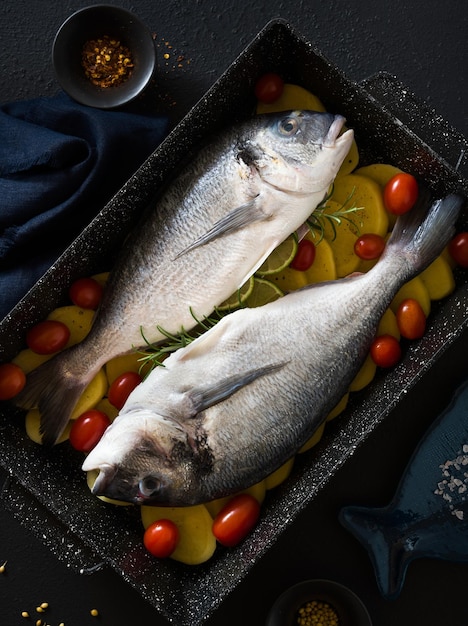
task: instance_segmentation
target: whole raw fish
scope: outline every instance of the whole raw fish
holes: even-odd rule
[[[267,476],[293,455],[309,438],[346,391],[367,355],[381,317],[402,284],[424,269],[442,250],[454,233],[454,225],[464,199],[456,194],[432,204],[426,217],[428,197],[422,192],[418,205],[408,214],[399,218],[384,254],[371,272],[335,281],[317,284],[289,294],[263,307],[239,310],[225,317],[215,326],[185,348],[178,350],[133,391],[119,415],[84,462],[83,470],[100,469],[94,488],[96,494],[138,503],[183,506],[211,500],[246,488]]]
[[[42,416],[41,425],[44,443],[54,443],[62,432],[81,393],[103,365],[112,358],[144,345],[142,333],[150,343],[166,338],[157,328],[174,333],[189,329],[232,294],[249,278],[276,246],[303,223],[323,199],[352,143],[354,133],[350,130],[340,135],[345,120],[341,116],[324,113],[295,111],[257,117],[228,130],[202,151],[169,187],[130,238],[114,270],[90,334],[83,342],[61,353],[30,374],[25,389],[18,398],[18,405],[26,408],[39,407]]]
[[[376,508],[360,506],[347,506],[340,511],[340,521],[363,545],[371,558],[380,592],[388,599],[396,598],[401,592],[408,567],[412,560],[419,558],[433,558],[468,563],[468,383],[466,381],[458,390],[452,402],[429,429],[412,455],[392,501],[388,506]]]

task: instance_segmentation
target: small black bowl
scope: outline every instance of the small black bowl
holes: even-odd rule
[[[298,611],[305,604],[314,600],[323,602],[331,606],[337,614],[340,626],[372,626],[371,620],[366,608],[360,599],[347,587],[332,581],[316,579],[304,581],[293,586],[285,591],[274,604],[266,620],[266,626],[293,626],[297,624]]]
[[[57,79],[61,86],[70,96],[81,104],[104,109],[120,106],[135,98],[146,87],[152,76],[156,63],[156,52],[153,37],[145,25],[132,13],[122,8],[108,5],[94,5],[82,9],[71,15],[62,25],[57,33],[53,44],[52,59]],[[134,66],[127,78],[118,84],[106,87],[97,86],[86,76],[82,61],[82,54],[84,43],[106,36],[116,39],[130,51]]]

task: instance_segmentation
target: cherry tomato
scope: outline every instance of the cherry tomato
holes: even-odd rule
[[[71,286],[69,290],[69,296],[71,300],[75,305],[85,309],[97,309],[101,299],[103,290],[102,286],[93,278],[82,278],[75,281]]]
[[[371,260],[379,258],[385,247],[385,241],[383,237],[377,234],[371,233],[367,233],[359,237],[354,244],[354,253],[360,258],[364,260]]]
[[[26,377],[22,369],[14,363],[6,363],[0,365],[0,400],[9,400],[16,396],[23,388],[26,381]]]
[[[412,298],[407,298],[401,302],[396,313],[396,318],[399,330],[402,336],[408,339],[420,339],[424,334],[426,326],[426,316],[421,306],[418,301]]]
[[[414,205],[418,196],[418,184],[416,180],[412,175],[403,172],[396,175],[389,180],[385,186],[383,192],[384,205],[389,212],[395,215],[400,215],[409,211]]]
[[[448,246],[448,250],[454,261],[460,266],[466,268],[468,267],[468,232],[460,232],[452,239]]]
[[[45,355],[52,354],[64,348],[69,340],[70,335],[70,331],[64,323],[56,320],[44,320],[31,328],[28,332],[26,338],[26,342],[29,348],[38,354]]]
[[[168,519],[161,519],[152,523],[145,531],[143,541],[146,548],[153,556],[160,558],[167,558],[173,553],[179,542],[180,536],[178,528],[174,522]]]
[[[80,452],[88,452],[95,447],[111,422],[108,416],[103,412],[96,409],[91,409],[80,415],[73,423],[70,432],[69,438],[71,446]]]
[[[260,102],[268,104],[277,100],[282,94],[284,87],[283,79],[277,74],[273,73],[267,73],[260,77],[255,86],[255,96]]]
[[[390,335],[384,334],[386,335],[381,335],[375,338],[371,346],[370,351],[371,357],[377,366],[385,368],[393,367],[401,359],[401,347],[397,339]]]
[[[108,395],[109,402],[119,410],[123,407],[129,395],[142,380],[142,378],[138,373],[131,371],[127,371],[116,378],[109,388]]]
[[[215,518],[213,522],[212,531],[218,542],[227,547],[232,547],[238,544],[241,540],[245,538],[255,525],[260,515],[260,505],[254,497],[246,493],[242,493],[233,497],[221,510]]]
[[[290,265],[294,269],[301,271],[305,271],[310,268],[313,263],[315,259],[316,251],[315,246],[313,242],[307,239],[302,239],[298,245],[297,251]]]

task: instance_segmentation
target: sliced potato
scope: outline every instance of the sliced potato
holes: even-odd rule
[[[324,231],[324,236],[331,248],[334,257],[336,273],[337,278],[344,277],[356,271],[360,261],[354,251],[354,246],[357,239],[356,228],[347,220],[342,220],[341,223],[334,223],[335,229],[332,224],[328,219],[324,219],[323,223]],[[330,199],[327,203],[324,213],[333,214],[342,209],[342,204]],[[357,214],[353,214],[350,219],[355,220]]]
[[[418,300],[427,318],[431,309],[431,302],[428,291],[420,276],[416,276],[402,286],[395,296],[390,306],[395,314],[398,308],[398,307],[404,299],[411,298]]]
[[[349,174],[354,171],[357,166],[359,162],[359,153],[357,145],[355,140],[352,141],[351,147],[340,168],[337,174],[337,178],[338,177]],[[346,130],[346,126],[343,130]]]
[[[265,478],[265,488],[268,490],[272,489],[284,482],[291,472],[294,464],[294,457],[292,457],[271,474]]]
[[[83,413],[95,407],[102,399],[105,395],[108,388],[107,379],[104,371],[102,368],[88,385],[82,394],[75,407],[71,415],[70,419],[76,419]]]
[[[365,360],[359,371],[349,387],[349,391],[355,392],[360,390],[367,386],[373,379],[375,375],[376,370],[376,366],[369,354]]]
[[[443,298],[452,293],[455,287],[455,282],[451,266],[444,256],[440,255],[419,275],[428,292],[431,300],[438,300]]]
[[[112,422],[115,419],[119,413],[119,411],[116,407],[111,404],[107,397],[104,397],[96,404],[94,408],[101,411],[107,415]]]
[[[32,409],[27,412],[25,419],[25,427],[26,433],[30,439],[34,441],[35,443],[42,444],[42,437],[40,431],[40,421],[41,417],[40,413],[38,409]],[[57,444],[64,442],[68,439],[71,427],[71,423],[69,422],[66,427],[64,431],[57,441]]]
[[[68,305],[70,306],[59,307],[53,310],[46,319],[59,321],[65,324],[70,329],[70,337],[66,347],[69,347],[82,341],[87,335],[91,328],[95,312],[88,309],[83,309],[74,305]]]
[[[327,422],[330,421],[336,417],[343,412],[347,405],[349,398],[349,392],[347,392],[341,399],[335,407],[328,415],[326,419]]]
[[[43,363],[50,359],[55,355],[40,355],[34,352],[31,349],[27,348],[20,351],[12,360],[12,362],[19,366],[26,375],[38,367]]]
[[[141,516],[143,525],[146,529],[154,522],[160,519],[168,519],[174,522],[178,528],[180,536],[179,542],[171,558],[189,565],[200,564],[210,559],[216,548],[216,540],[212,532],[213,519],[204,504],[188,507],[163,507],[141,506]]]
[[[309,269],[304,272],[307,283],[318,283],[336,279],[337,275],[335,260],[332,248],[329,242],[324,238],[315,246],[316,255],[313,263]],[[316,243],[312,234],[308,234],[306,237],[314,243]]]
[[[378,336],[381,335],[388,334],[394,337],[398,340],[400,340],[400,333],[396,319],[395,313],[389,308],[385,312],[381,319],[376,333]]]
[[[91,277],[103,287],[106,285],[110,274],[110,272],[104,272],[96,274]]]
[[[304,445],[299,449],[298,453],[303,453],[309,450],[317,444],[320,440],[322,438],[325,427],[325,420],[318,427],[314,433]]]
[[[350,214],[349,216],[356,226],[355,234],[374,233],[385,237],[388,229],[389,221],[388,214],[384,207],[381,188],[375,181],[365,176],[354,174],[339,177],[335,181],[332,199],[340,205],[345,205],[345,208],[354,206],[362,209]]]
[[[390,164],[383,164],[377,163],[359,168],[354,172],[357,174],[366,176],[373,180],[383,189],[389,180],[394,176],[402,172],[402,170],[397,167]],[[393,228],[397,218],[397,215],[387,212],[389,221],[389,229]]]
[[[134,352],[132,353],[116,357],[115,357],[106,363],[105,369],[109,385],[113,383],[115,379],[125,372],[132,371],[138,374],[142,364],[140,360],[142,358],[142,354],[138,352]]]
[[[375,163],[356,169],[355,174],[365,176],[377,182],[382,189],[391,178],[397,174],[402,173],[402,170],[395,166],[388,164]]]
[[[277,274],[269,276],[269,280],[277,286],[284,293],[298,289],[307,285],[308,283],[307,278],[305,273],[294,269],[289,266]]]

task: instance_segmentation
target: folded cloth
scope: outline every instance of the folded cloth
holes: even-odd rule
[[[168,131],[168,120],[164,117],[142,115],[121,111],[101,110],[80,105],[65,94],[61,93],[53,97],[14,102],[0,106],[0,320],[4,317],[114,194],[121,187],[158,145]]]

